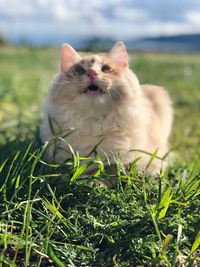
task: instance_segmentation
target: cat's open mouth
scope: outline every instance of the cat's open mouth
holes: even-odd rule
[[[100,95],[104,93],[101,89],[101,87],[100,89],[97,85],[91,84],[86,88],[85,92],[86,94],[94,96]]]

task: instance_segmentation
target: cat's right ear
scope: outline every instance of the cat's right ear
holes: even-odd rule
[[[61,62],[60,69],[61,73],[63,73],[67,70],[73,65],[77,63],[81,58],[77,52],[71,46],[67,44],[63,44],[61,51]]]
[[[113,47],[108,54],[108,57],[116,63],[119,67],[123,68],[128,67],[128,54],[125,46],[123,42],[122,41],[118,41]]]

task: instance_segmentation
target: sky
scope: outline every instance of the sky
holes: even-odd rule
[[[78,40],[82,38],[95,37],[108,37],[117,40],[123,40],[164,35],[171,35],[191,33],[200,33],[200,0],[13,0],[0,0],[0,32],[4,34],[8,39],[15,41],[24,40],[32,42],[51,43],[58,43],[62,39]]]

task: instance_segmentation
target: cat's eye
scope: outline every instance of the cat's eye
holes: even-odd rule
[[[81,75],[85,73],[85,69],[80,65],[76,65],[74,68],[74,71],[76,75]]]
[[[102,70],[104,73],[108,73],[113,72],[113,69],[108,65],[106,64],[102,66]]]

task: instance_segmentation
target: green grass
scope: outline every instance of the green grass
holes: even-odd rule
[[[128,171],[118,164],[118,168],[113,176],[117,182],[111,189],[101,188],[93,181],[111,177],[106,172],[98,157],[94,160],[80,158],[75,152],[72,159],[67,160],[63,165],[49,165],[44,162],[43,156],[46,148],[41,145],[38,136],[38,127],[42,116],[41,107],[53,75],[57,72],[59,64],[59,50],[51,48],[45,49],[39,49],[0,47],[0,98],[1,102],[0,119],[0,266],[180,266],[180,261],[184,261],[184,266],[196,266],[200,263],[198,247],[200,242],[199,227],[200,223],[199,216],[200,137],[199,105],[200,101],[200,55],[187,55],[140,53],[132,54],[130,65],[138,75],[142,83],[152,83],[165,86],[169,91],[174,102],[175,118],[171,142],[172,146],[175,150],[175,159],[172,165],[158,177],[151,177],[146,174],[138,174],[134,162]],[[84,172],[90,164],[95,164],[97,168],[96,176],[84,176]]]

